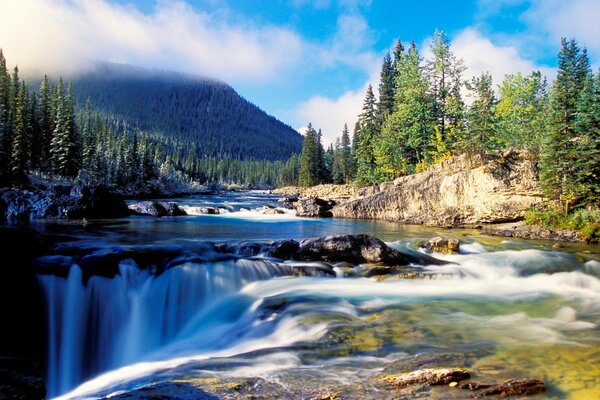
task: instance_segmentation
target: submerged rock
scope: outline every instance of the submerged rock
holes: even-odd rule
[[[304,198],[299,200],[295,203],[296,205],[297,216],[304,217],[332,217],[331,210],[335,204],[335,202],[331,200],[326,200],[316,197],[311,198]]]
[[[383,377],[381,379],[388,382],[394,386],[400,388],[418,384],[419,385],[436,385],[449,384],[452,382],[459,382],[470,378],[470,372],[461,368],[427,368],[414,371],[409,373],[398,375],[391,375]]]
[[[468,389],[477,392],[473,395],[476,398],[492,396],[497,396],[501,398],[513,396],[525,396],[534,395],[547,392],[545,384],[542,380],[534,378],[525,378],[523,379],[509,380],[501,384],[483,385],[472,382],[458,386],[462,389]]]
[[[451,254],[458,253],[459,249],[459,240],[452,238],[442,237],[438,236],[426,241],[419,243],[419,247],[424,249],[428,253],[435,252],[445,254]]]

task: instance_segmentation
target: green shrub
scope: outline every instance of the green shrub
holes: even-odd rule
[[[578,209],[567,215],[564,215],[556,211],[549,209],[532,209],[525,212],[524,219],[526,224],[532,225],[536,225],[548,228],[557,229],[561,229],[576,230],[580,232],[585,242],[590,243],[600,243],[600,209],[596,208],[590,209],[583,209]]]

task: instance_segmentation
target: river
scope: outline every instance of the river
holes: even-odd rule
[[[257,396],[302,397],[322,393],[343,393],[342,398],[381,398],[404,395],[380,383],[381,375],[430,366],[455,366],[467,368],[481,381],[539,376],[549,388],[543,399],[591,399],[600,397],[600,264],[597,246],[570,245],[556,250],[547,242],[510,240],[481,236],[477,231],[436,229],[388,222],[297,218],[292,212],[264,216],[259,207],[276,204],[276,196],[253,192],[211,196],[195,196],[174,200],[191,215],[179,217],[132,217],[120,220],[71,225],[67,227],[79,240],[62,244],[63,248],[90,248],[96,253],[116,253],[132,246],[164,247],[191,246],[195,251],[164,272],[140,267],[126,255],[119,261],[117,276],[86,275],[76,263],[69,267],[68,276],[40,275],[48,316],[48,356],[47,383],[50,396],[65,399],[100,398],[170,381],[191,387],[215,386],[215,382],[254,382],[252,390]],[[243,247],[273,240],[362,233],[372,235],[401,250],[416,251],[418,242],[440,234],[456,237],[462,242],[459,255],[434,255],[450,264],[419,267],[416,279],[384,279],[345,276],[339,267],[337,278],[295,276],[287,266],[261,257],[243,257]],[[469,391],[449,392],[433,388],[414,395],[427,398],[469,398]],[[231,259],[214,257],[209,244],[226,242],[239,254]],[[205,206],[223,207],[220,215],[195,215]],[[48,232],[66,228],[39,222],[33,227]]]

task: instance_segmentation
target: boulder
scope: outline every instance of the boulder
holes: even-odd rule
[[[299,242],[292,240],[282,240],[276,242],[271,246],[270,255],[273,257],[286,260],[294,258],[299,249]]]
[[[326,200],[316,197],[311,198],[305,198],[298,200],[295,204],[297,215],[301,217],[332,217],[331,209],[335,204],[335,202],[331,200]]]
[[[263,210],[262,214],[267,215],[275,215],[284,214],[284,211],[281,210],[276,208],[267,208]]]
[[[445,262],[426,255],[412,254],[401,252],[391,248],[382,241],[374,237],[367,235],[337,235],[302,240],[299,244],[299,248],[294,258],[298,260],[324,261],[331,262],[339,262],[343,261],[355,264],[368,263],[379,263],[387,265],[400,265],[417,264],[424,265],[428,264],[435,265],[447,264]]]
[[[212,207],[202,207],[201,210],[202,214],[213,215],[221,214],[218,208]]]
[[[423,386],[428,385],[438,385],[449,384],[453,382],[459,382],[470,378],[470,372],[461,368],[427,368],[414,371],[409,373],[397,375],[387,376],[383,379],[396,387],[401,388],[407,387],[413,385],[419,385]]]
[[[419,247],[424,249],[428,253],[435,252],[445,254],[453,254],[458,253],[459,249],[459,240],[452,238],[442,237],[438,236],[433,238],[428,241],[420,242]]]
[[[166,210],[159,202],[151,201],[142,201],[144,202],[135,203],[127,206],[137,214],[154,216],[159,217],[168,215]]]
[[[171,216],[178,216],[187,215],[185,211],[180,208],[177,204],[170,202],[142,201],[144,202],[135,203],[130,205],[129,204],[129,208],[138,214],[156,216],[154,217]]]
[[[164,208],[168,216],[184,216],[188,214],[180,207],[175,203],[173,202],[160,202],[159,204]]]

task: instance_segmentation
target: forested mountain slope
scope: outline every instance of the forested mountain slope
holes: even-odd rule
[[[206,156],[221,158],[246,159],[287,160],[291,154],[300,152],[303,138],[292,128],[266,113],[242,97],[230,86],[220,81],[172,72],[145,69],[122,64],[98,63],[92,72],[73,78],[73,93],[77,105],[82,108],[88,97],[95,108],[114,118],[122,119],[133,128],[163,136],[169,142],[186,147],[195,143],[198,158]]]

